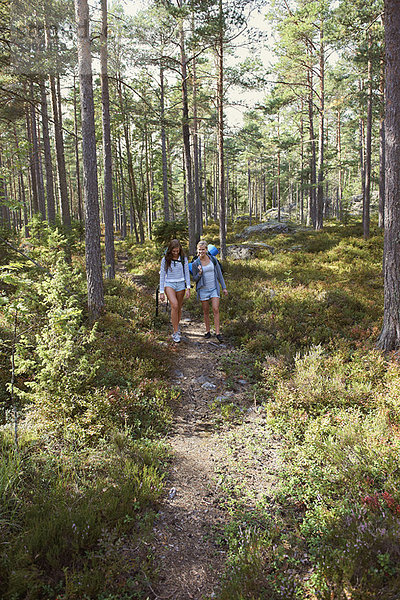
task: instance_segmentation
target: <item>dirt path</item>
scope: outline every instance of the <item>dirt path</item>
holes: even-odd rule
[[[218,595],[218,589],[226,564],[226,552],[217,542],[218,534],[230,516],[223,508],[223,481],[232,476],[247,484],[248,492],[247,504],[250,511],[260,497],[268,498],[275,483],[275,472],[279,467],[276,456],[276,443],[272,438],[265,447],[258,440],[266,438],[263,413],[252,406],[250,400],[251,386],[243,381],[233,390],[228,390],[220,362],[222,357],[235,350],[228,344],[219,344],[215,338],[205,340],[203,323],[184,312],[181,323],[182,341],[176,345],[172,343],[169,327],[165,338],[175,351],[171,383],[183,390],[168,440],[171,449],[172,461],[162,503],[154,529],[152,551],[158,570],[155,583],[150,588],[152,600],[164,599],[183,600],[210,600]],[[244,416],[239,425],[219,426],[214,404],[224,398],[243,408]],[[131,276],[135,283],[140,284],[140,277]]]
[[[159,559],[159,578],[156,593],[161,598],[169,597],[178,600],[212,598],[224,569],[225,555],[213,542],[213,530],[225,521],[226,515],[218,506],[218,483],[214,479],[216,467],[223,459],[224,451],[219,439],[220,433],[216,428],[210,404],[224,389],[223,373],[217,368],[220,356],[230,351],[226,345],[221,345],[212,340],[205,340],[203,336],[204,327],[186,315],[181,323],[182,341],[176,350],[173,383],[182,389],[181,404],[176,414],[169,438],[173,459],[166,495],[155,530],[155,552]]]

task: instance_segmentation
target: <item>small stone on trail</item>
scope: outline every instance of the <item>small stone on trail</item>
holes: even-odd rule
[[[175,377],[179,378],[183,378],[184,376],[183,372],[179,370],[175,370],[174,373]]]
[[[172,487],[169,492],[169,498],[172,499],[175,497],[176,493],[176,488]]]
[[[215,389],[216,387],[216,385],[212,383],[208,382],[205,382],[201,387],[204,389],[208,390]]]
[[[202,375],[198,377],[194,380],[198,383],[202,383],[201,384],[205,383],[209,383],[211,382],[209,378],[206,376]]]
[[[220,403],[225,401],[228,400],[228,396],[227,395],[225,396],[219,396],[214,399],[215,402],[220,402]]]

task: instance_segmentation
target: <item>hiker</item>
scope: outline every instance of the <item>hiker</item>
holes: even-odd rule
[[[223,340],[220,330],[219,304],[220,300],[220,284],[224,294],[227,295],[228,293],[223,276],[220,264],[211,254],[207,252],[208,246],[206,241],[202,240],[198,242],[197,249],[198,257],[192,262],[192,272],[193,278],[196,283],[197,298],[201,301],[203,310],[204,320],[206,331],[204,336],[207,340],[211,337],[210,326],[209,303],[211,301],[213,313],[216,338],[221,344]]]
[[[173,239],[170,243],[161,262],[159,290],[160,290],[160,299],[163,303],[166,295],[168,299],[171,307],[171,320],[173,328],[172,338],[174,342],[178,343],[181,341],[179,324],[180,322],[184,297],[189,298],[190,294],[190,277],[187,257],[184,255],[181,244],[178,239]]]

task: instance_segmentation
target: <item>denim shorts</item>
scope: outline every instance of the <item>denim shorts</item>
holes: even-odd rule
[[[169,287],[176,291],[177,292],[184,290],[185,290],[186,286],[185,280],[180,280],[182,281],[170,282],[166,282],[165,284],[165,288],[168,287]]]
[[[219,294],[217,289],[215,288],[211,290],[200,288],[199,291],[199,297],[200,301],[205,301],[209,300],[214,297],[218,297],[219,299]]]

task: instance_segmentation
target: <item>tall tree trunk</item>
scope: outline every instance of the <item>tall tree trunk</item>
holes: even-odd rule
[[[316,144],[314,128],[314,113],[313,106],[314,102],[313,97],[313,87],[312,64],[311,64],[307,71],[307,80],[309,89],[308,104],[309,127],[310,143],[310,182],[309,205],[309,209],[307,222],[312,224],[315,229],[316,226],[316,175],[317,171],[316,162]],[[311,52],[310,54],[310,62],[311,60]]]
[[[123,167],[121,145],[121,141],[118,135],[118,158],[120,174],[120,186],[121,192],[122,212],[121,235],[122,239],[125,239],[127,234],[126,208],[126,200],[124,178]]]
[[[300,174],[300,221],[302,225],[304,222],[304,117],[303,119],[304,101],[301,97],[301,107],[300,130],[300,156],[301,160],[300,169],[301,169]]]
[[[193,104],[193,155],[194,177],[195,210],[195,227],[196,243],[199,241],[202,235],[201,198],[200,191],[199,168],[199,146],[198,129],[197,106],[197,81],[196,60],[194,57],[192,65],[192,82]]]
[[[19,196],[22,203],[23,211],[23,219],[24,225],[25,237],[29,237],[30,233],[29,232],[29,228],[28,224],[29,218],[26,200],[25,187],[24,179],[23,174],[23,170],[20,168],[18,177],[19,191]],[[16,146],[18,158],[20,162],[20,147],[18,138],[16,125],[14,123],[14,135]]]
[[[76,86],[76,79],[74,74],[73,83],[73,94],[74,116],[74,133],[75,135],[74,140],[75,160],[76,178],[77,188],[78,210],[78,218],[81,223],[83,219],[82,202],[81,175],[80,174],[79,142],[78,133],[78,113],[77,109]]]
[[[123,125],[124,134],[127,157],[128,174],[130,195],[130,216],[131,232],[133,232],[134,230],[136,242],[144,242],[143,224],[140,228],[140,219],[139,200],[133,166],[129,135],[129,131],[122,92],[121,78],[119,74],[118,81],[118,92]],[[138,217],[139,223],[139,232],[137,225],[136,216]],[[137,209],[137,216],[135,210],[135,205]],[[139,237],[139,233],[140,232],[140,239]]]
[[[59,109],[56,88],[56,82],[54,76],[50,74],[50,87],[51,93],[54,128],[57,162],[60,198],[60,206],[63,225],[68,229],[71,225],[71,220],[69,203],[67,182],[65,160],[64,141],[63,137],[62,124],[60,120]]]
[[[101,88],[102,106],[103,144],[104,191],[104,214],[105,236],[105,250],[106,278],[111,279],[115,279],[114,224],[113,197],[112,162],[111,128],[110,119],[109,85],[108,72],[108,56],[107,37],[108,33],[107,12],[107,0],[101,0],[102,25],[100,39]]]
[[[337,115],[337,143],[338,165],[338,180],[337,201],[336,216],[340,221],[342,217],[342,207],[343,185],[343,179],[342,156],[342,151],[341,128],[341,113],[340,108],[338,108]]]
[[[359,146],[360,166],[361,186],[363,202],[364,204],[365,192],[365,127],[364,120],[362,116],[360,116],[359,123]],[[361,93],[363,89],[363,85],[360,79],[359,84],[359,89]]]
[[[324,134],[325,120],[325,61],[324,38],[324,32],[323,23],[320,24],[320,50],[319,73],[320,84],[319,95],[319,131],[318,154],[318,165],[317,169],[318,175],[318,180],[316,206],[316,218],[315,229],[320,231],[323,227],[324,187],[324,154],[325,138]]]
[[[75,10],[78,33],[77,39],[82,123],[82,150],[84,181],[85,215],[85,223],[86,243],[85,248],[89,313],[94,320],[99,317],[104,308],[104,301],[100,241],[100,223],[99,214],[96,146],[92,76],[92,64],[89,33],[89,10],[87,0],[75,0]]]
[[[168,222],[170,219],[169,200],[168,177],[168,169],[167,154],[166,135],[165,112],[165,86],[164,67],[161,59],[160,68],[160,114],[161,136],[162,160],[163,188],[163,203],[164,221]]]
[[[53,172],[50,139],[48,121],[48,117],[47,98],[45,81],[42,79],[39,84],[40,85],[41,101],[42,127],[43,144],[45,160],[46,182],[47,214],[48,222],[53,225],[55,224],[55,204],[54,189]]]
[[[39,212],[38,188],[37,187],[37,175],[35,167],[34,150],[33,145],[32,122],[30,112],[28,105],[27,105],[25,114],[26,118],[26,122],[27,138],[30,144],[29,153],[29,163],[30,179],[31,201],[31,214],[35,214]]]
[[[41,166],[38,135],[37,124],[33,84],[31,81],[30,86],[30,94],[31,100],[30,107],[31,129],[31,133],[33,157],[33,161],[37,188],[38,208],[42,219],[45,220],[46,218],[45,198],[44,187],[43,174]]]
[[[152,237],[152,200],[151,177],[151,170],[149,154],[149,134],[151,138],[151,136],[148,132],[147,121],[145,121],[144,135],[145,151],[145,166],[146,180],[145,184],[146,188],[146,195],[147,217],[147,228],[148,238],[151,239]]]
[[[380,123],[379,132],[380,141],[379,152],[379,160],[380,164],[379,171],[379,227],[384,228],[385,210],[385,113],[384,109],[385,101],[385,91],[384,89],[385,85],[384,62],[382,59],[381,64],[380,95],[381,97]]]
[[[369,52],[368,63],[368,88],[367,111],[367,125],[366,136],[365,159],[365,191],[363,199],[363,231],[364,239],[368,239],[370,234],[370,202],[371,180],[371,157],[372,135],[372,107],[373,97],[372,66],[371,51],[372,45],[371,34],[369,31],[368,38],[368,48]]]
[[[386,166],[385,215],[384,262],[384,311],[383,326],[378,342],[380,348],[387,351],[398,349],[400,345],[400,290],[399,286],[400,276],[400,13],[398,0],[384,0],[385,14],[384,20],[385,26],[386,78],[386,112],[385,116],[386,142],[385,162]]]
[[[218,64],[217,75],[217,102],[218,124],[218,154],[219,176],[219,233],[221,258],[224,260],[226,257],[226,210],[225,187],[224,143],[224,113],[223,109],[224,105],[224,40],[223,13],[222,0],[219,0],[219,35],[217,53],[217,60]]]
[[[182,128],[184,151],[185,172],[186,176],[187,196],[187,211],[188,223],[189,245],[189,254],[194,255],[196,251],[195,207],[194,189],[193,185],[190,137],[188,100],[187,79],[187,61],[185,49],[185,38],[184,33],[183,24],[181,21],[179,34],[180,38],[181,68],[182,88]],[[178,0],[179,6],[182,7],[182,0]]]

